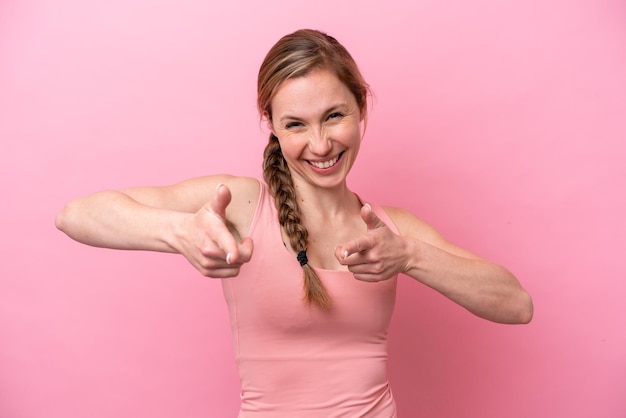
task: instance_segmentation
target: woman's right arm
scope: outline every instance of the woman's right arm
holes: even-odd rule
[[[162,187],[144,187],[95,193],[69,202],[56,218],[56,227],[75,240],[88,245],[118,249],[175,252],[182,254],[203,274],[210,277],[230,277],[238,274],[239,267],[250,259],[252,252],[252,241],[248,238],[240,239],[248,230],[255,210],[259,192],[259,182],[254,179],[222,175],[191,179],[172,186]]]

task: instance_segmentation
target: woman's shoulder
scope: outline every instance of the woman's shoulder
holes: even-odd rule
[[[222,183],[228,187],[233,195],[233,199],[239,199],[256,201],[259,195],[262,185],[261,181],[259,179],[252,177],[227,175],[218,176],[219,183],[216,184]]]
[[[246,236],[258,206],[259,198],[263,185],[257,178],[225,174],[198,177],[186,180],[172,186],[171,196],[174,201],[185,202],[181,204],[187,207],[183,210],[196,212],[215,198],[216,191],[220,185],[226,186],[230,192],[231,198],[225,212],[226,218],[232,223],[242,236]]]
[[[467,258],[480,258],[475,254],[463,248],[457,246],[450,242],[432,226],[409,211],[402,208],[385,206],[384,210],[397,227],[400,235],[414,238],[452,254]]]
[[[398,229],[400,235],[419,237],[423,240],[428,241],[440,241],[440,235],[431,225],[408,210],[403,208],[391,206],[383,206],[382,208]]]
[[[214,198],[217,188],[221,184],[225,185],[231,192],[231,205],[234,207],[250,200],[255,202],[259,194],[260,184],[256,178],[220,174],[190,178],[169,186],[149,188],[136,188],[123,190],[132,196],[147,195],[146,201],[149,197],[162,201],[151,206],[164,207],[170,209],[193,212],[198,210]]]
[[[231,200],[226,209],[226,218],[234,224],[239,231],[243,236],[248,231],[257,209],[262,188],[262,183],[257,179],[252,177],[225,175],[211,176],[207,179],[201,179],[197,182],[206,184],[203,187],[209,188],[212,194],[220,184],[224,185],[230,190],[231,196]]]

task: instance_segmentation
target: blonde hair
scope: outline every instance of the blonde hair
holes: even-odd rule
[[[317,30],[303,29],[283,37],[270,49],[259,70],[257,90],[257,104],[260,114],[271,122],[272,115],[271,102],[281,84],[288,79],[305,76],[314,70],[330,70],[353,94],[359,107],[361,117],[365,119],[367,114],[367,97],[369,89],[351,55],[335,38]],[[308,232],[303,224],[290,171],[283,157],[277,137],[272,132],[264,152],[263,175],[277,208],[279,221],[289,239],[292,249],[300,254],[306,251],[308,244]],[[327,291],[312,267],[305,262],[301,262],[304,275],[304,298],[309,303],[314,303],[323,309],[330,309],[332,303]]]

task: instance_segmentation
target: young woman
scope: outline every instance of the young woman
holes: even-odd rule
[[[181,253],[204,276],[221,278],[229,310],[242,387],[241,417],[396,417],[395,406],[386,376],[387,330],[394,306],[397,275],[401,273],[434,289],[482,318],[503,323],[526,323],[532,319],[532,299],[510,272],[450,243],[428,225],[406,210],[367,203],[347,187],[346,179],[358,154],[367,115],[368,87],[349,53],[332,37],[314,30],[301,30],[282,38],[269,52],[260,69],[258,81],[258,109],[272,131],[264,155],[264,180],[226,175],[219,175],[187,180],[173,186],[104,191],[70,202],[57,217],[57,227],[74,239],[93,246]]]

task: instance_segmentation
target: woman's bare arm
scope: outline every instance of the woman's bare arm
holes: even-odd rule
[[[483,259],[470,252],[448,242],[433,228],[406,210],[395,208],[385,208],[401,235],[394,234],[366,205],[362,210],[362,216],[368,227],[367,233],[337,249],[336,255],[340,262],[348,266],[357,279],[369,281],[384,280],[398,273],[403,273],[439,292],[476,315],[495,322],[506,323],[526,323],[531,320],[533,313],[532,299],[512,273],[503,267]]]
[[[239,239],[247,233],[257,203],[259,187],[258,180],[224,175],[191,179],[172,186],[160,187],[143,187],[112,191],[102,191],[70,201],[56,217],[56,226],[72,238],[88,245],[118,249],[175,252],[181,253],[203,274],[214,277],[225,277],[237,272],[241,263],[249,260],[252,252],[252,242],[248,239]]]

